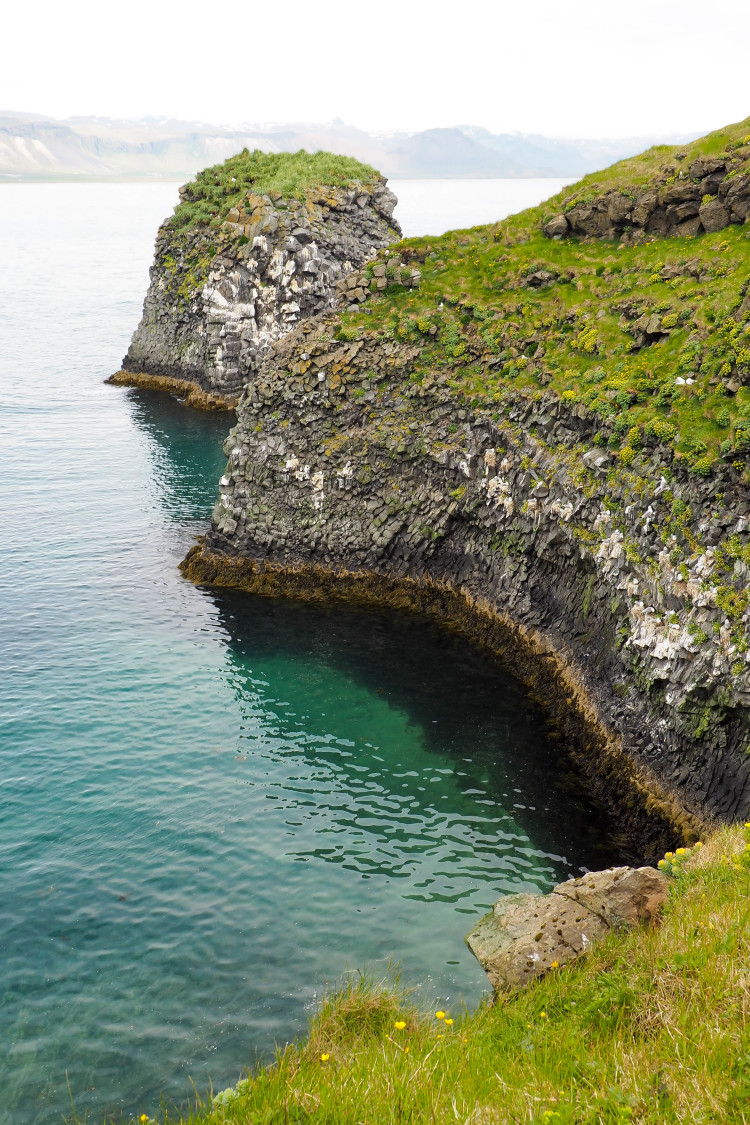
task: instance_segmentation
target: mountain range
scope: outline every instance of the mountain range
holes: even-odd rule
[[[323,150],[349,155],[370,163],[392,178],[480,178],[577,177],[637,153],[655,143],[682,143],[692,138],[680,136],[615,139],[557,139],[531,134],[495,134],[484,128],[464,125],[413,132],[373,133],[336,121],[329,124],[256,124],[227,126],[166,118],[122,119],[89,116],[60,119],[29,113],[0,110],[0,181],[62,180],[188,179],[201,168],[220,162],[244,148],[272,151]]]

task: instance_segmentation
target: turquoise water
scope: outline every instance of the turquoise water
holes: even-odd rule
[[[474,1004],[486,990],[484,976],[463,946],[463,933],[503,890],[546,889],[561,878],[617,856],[610,825],[585,800],[545,735],[544,721],[512,679],[468,643],[424,621],[394,614],[318,608],[196,589],[181,579],[176,566],[207,522],[221,471],[226,417],[189,413],[168,397],[105,386],[101,380],[118,366],[140,311],[155,230],[173,201],[174,185],[5,185],[0,192],[0,516],[3,546],[0,591],[0,1122],[59,1122],[73,1102],[81,1116],[155,1111],[161,1098],[184,1105],[192,1089],[221,1088],[239,1077],[242,1068],[302,1031],[321,989],[349,968],[400,961],[405,979],[441,1005]]]

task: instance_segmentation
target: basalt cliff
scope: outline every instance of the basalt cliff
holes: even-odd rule
[[[272,348],[242,395],[211,529],[182,565],[190,579],[271,594],[363,600],[429,612],[465,630],[501,654],[547,704],[556,721],[562,753],[571,754],[644,855],[657,856],[670,842],[692,840],[702,822],[747,816],[750,800],[750,665],[748,654],[750,535],[750,236],[740,198],[750,193],[750,120],[698,141],[679,154],[661,148],[588,179],[541,207],[492,226],[398,243],[340,284],[339,308],[298,325]],[[585,196],[591,215],[604,214],[613,189],[624,198],[673,196],[675,183],[697,212],[689,232],[675,224],[584,230],[570,221]]]
[[[187,396],[191,406],[233,408],[244,385],[253,378],[270,346],[301,320],[319,313],[334,304],[335,283],[401,234],[393,215],[396,199],[383,178],[366,165],[331,155],[244,153],[202,173],[192,183],[180,188],[180,203],[159,230],[143,314],[121,368],[109,381],[121,384],[149,386]]]

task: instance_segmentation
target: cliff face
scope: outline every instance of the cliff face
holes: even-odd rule
[[[562,689],[564,706],[595,719],[582,739],[571,726],[566,737],[579,740],[578,761],[638,838],[664,843],[664,821],[675,821],[667,796],[675,793],[684,808],[719,816],[745,815],[748,808],[747,710],[750,700],[747,676],[738,674],[728,621],[704,581],[713,561],[709,547],[685,570],[675,565],[657,532],[658,517],[669,518],[676,498],[697,513],[685,531],[696,534],[716,502],[716,486],[683,473],[667,483],[656,451],[633,472],[611,480],[612,455],[591,445],[592,421],[583,408],[568,408],[552,395],[513,398],[502,423],[457,405],[443,378],[410,383],[419,350],[369,336],[352,343],[331,341],[327,322],[301,328],[275,349],[262,377],[248,392],[237,427],[226,443],[229,457],[210,534],[188,559],[187,574],[198,580],[310,597],[339,596],[415,606],[461,622],[506,654],[549,703]],[[737,491],[724,499],[722,521],[746,528],[750,503]],[[663,808],[649,829],[636,807]]]
[[[179,391],[192,385],[198,405],[234,405],[244,385],[252,379],[268,347],[301,320],[321,312],[333,303],[336,281],[366,261],[376,249],[388,245],[400,232],[392,216],[396,198],[378,177],[373,182],[309,189],[301,200],[247,192],[219,226],[176,227],[168,220],[159,230],[143,316],[115,382],[149,384]]]
[[[644,854],[656,856],[677,837],[690,838],[698,819],[746,817],[750,808],[750,265],[746,231],[738,223],[688,239],[623,238],[616,254],[606,241],[578,243],[544,234],[548,205],[493,227],[404,243],[352,275],[339,287],[347,310],[304,323],[274,347],[242,400],[210,532],[184,563],[185,573],[198,582],[233,585],[268,594],[350,598],[426,610],[465,629],[500,653],[549,705],[564,743]],[[730,154],[745,149],[746,121],[718,138]],[[697,155],[717,148],[716,136],[694,143]]]

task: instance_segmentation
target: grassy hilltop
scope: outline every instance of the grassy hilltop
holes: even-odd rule
[[[246,149],[222,163],[203,170],[180,191],[181,199],[169,221],[170,228],[179,229],[206,226],[219,227],[233,208],[243,203],[249,191],[256,196],[267,195],[276,200],[283,198],[304,199],[306,192],[324,185],[328,187],[342,187],[352,182],[371,183],[380,178],[375,169],[352,158],[325,152],[307,153],[304,149],[294,153],[265,153],[259,150],[250,152]]]
[[[570,404],[580,403],[612,429],[596,439],[619,451],[622,462],[629,465],[642,442],[662,442],[695,472],[705,476],[723,466],[745,474],[750,437],[750,310],[737,314],[750,281],[750,228],[733,224],[720,231],[691,238],[663,238],[647,233],[641,242],[567,238],[555,242],[543,234],[546,220],[617,187],[626,194],[654,179],[668,184],[697,157],[726,153],[738,162],[740,175],[750,154],[750,119],[682,148],[677,162],[672,147],[661,146],[572,185],[544,204],[494,225],[447,233],[441,237],[403,240],[391,252],[420,267],[423,279],[415,291],[393,282],[365,311],[343,315],[339,336],[350,339],[363,330],[390,331],[396,339],[422,344],[422,372],[448,371],[456,396],[475,406],[500,411],[504,397],[511,391],[535,392],[547,386]]]

